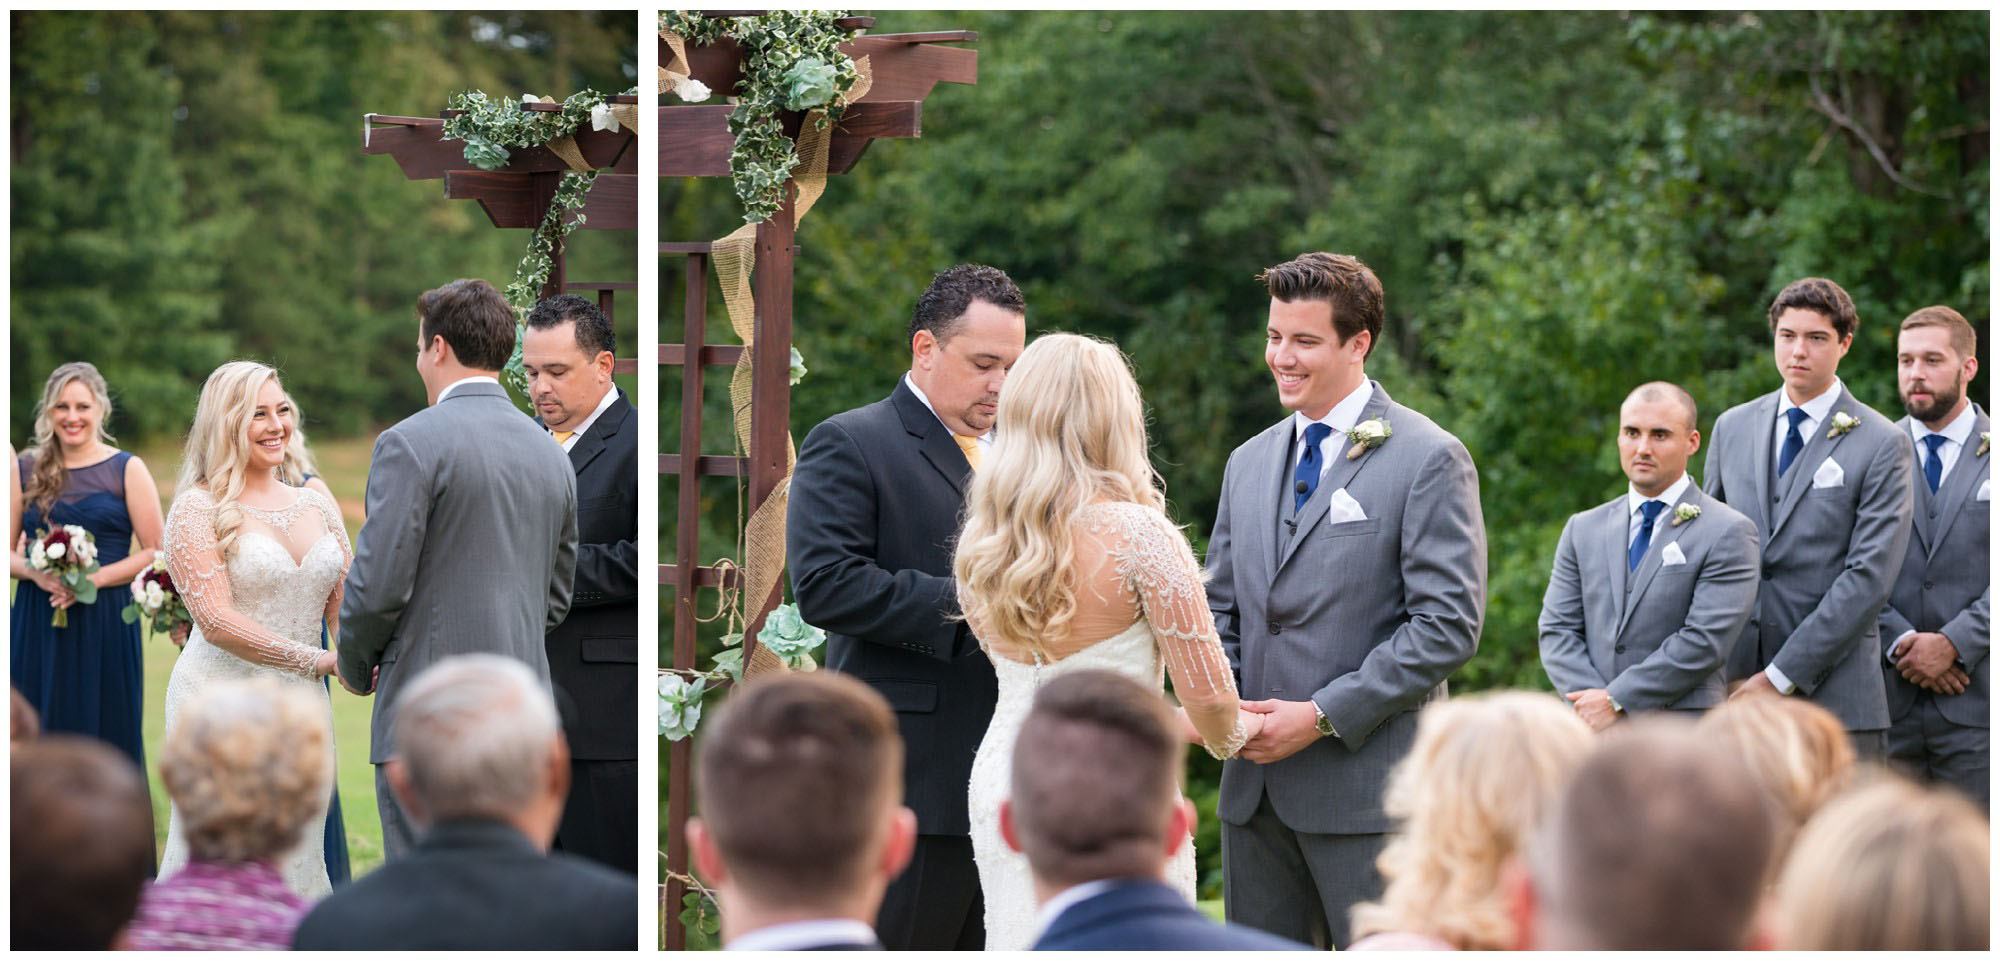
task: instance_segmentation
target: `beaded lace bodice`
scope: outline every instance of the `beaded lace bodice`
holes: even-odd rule
[[[168,568],[196,624],[198,639],[252,664],[310,677],[321,652],[318,643],[322,619],[336,633],[342,579],[352,557],[337,507],[321,493],[302,487],[288,506],[267,510],[238,502],[241,521],[226,562],[215,532],[216,504],[208,492],[195,487],[177,496],[167,520],[164,542]]]

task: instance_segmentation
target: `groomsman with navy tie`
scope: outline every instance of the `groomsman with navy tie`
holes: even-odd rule
[[[1701,711],[1725,700],[1722,666],[1757,603],[1760,555],[1756,525],[1742,514],[1702,492],[1685,472],[1688,458],[1700,449],[1696,404],[1684,388],[1658,381],[1636,387],[1621,406],[1618,433],[1621,465],[1630,483],[1627,494],[1571,517],[1562,531],[1540,618],[1540,657],[1550,680],[1594,730],[1604,730],[1623,715],[1659,709]]]
[[[1978,370],[1975,331],[1965,318],[1949,307],[1931,306],[1911,314],[1902,324],[1898,345],[1898,387],[1908,415],[1895,425],[1913,440],[1906,449],[1913,458],[1914,533],[1879,624],[1886,658],[1884,675],[1891,721],[1887,749],[1891,760],[1922,779],[1954,784],[1983,805],[1990,805],[1988,697],[1990,472],[1988,415],[1968,399],[1968,386]]]
[[[1910,538],[1912,503],[1907,435],[1852,395],[1837,378],[1838,363],[1851,347],[1858,319],[1849,295],[1830,279],[1804,278],[1784,287],[1767,311],[1782,388],[1727,411],[1717,419],[1705,476],[1705,491],[1754,520],[1762,538],[1762,568],[1757,610],[1728,658],[1726,677],[1743,682],[1731,696],[1774,694],[1806,696],[1839,716],[1861,756],[1879,758],[1885,754],[1889,715],[1878,657],[1882,648],[1877,621]]]

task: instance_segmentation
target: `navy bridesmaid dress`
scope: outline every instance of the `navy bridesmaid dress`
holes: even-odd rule
[[[336,775],[325,824],[324,841],[324,857],[330,883],[337,888],[352,879]],[[324,621],[322,627],[322,649],[328,649],[328,638]],[[330,685],[330,678],[322,678],[323,685]],[[311,480],[314,475],[307,475],[301,483]]]

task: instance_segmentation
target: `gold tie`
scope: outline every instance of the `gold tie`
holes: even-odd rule
[[[552,430],[551,433],[559,445],[565,444],[574,435],[575,431],[558,431]]]
[[[981,445],[978,438],[954,433],[953,438],[960,448],[971,467],[976,472],[981,469],[982,463]]]

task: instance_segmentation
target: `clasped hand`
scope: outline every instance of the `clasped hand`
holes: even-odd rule
[[[1895,661],[1896,668],[1904,679],[1934,693],[1956,695],[1963,692],[1969,684],[1969,678],[1963,670],[1956,666],[1958,651],[1947,636],[1936,632],[1920,632],[1912,635],[1905,643]]]
[[[1260,764],[1272,763],[1291,756],[1322,737],[1317,727],[1318,712],[1311,701],[1262,700],[1242,702],[1241,709],[1263,717],[1263,722],[1240,751],[1239,756]]]

